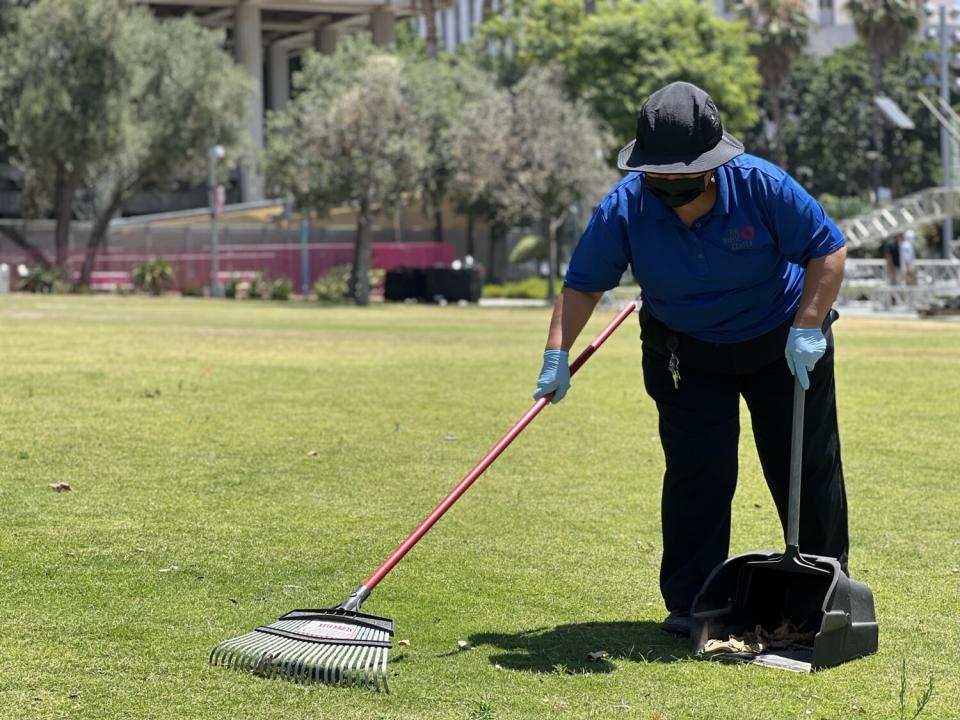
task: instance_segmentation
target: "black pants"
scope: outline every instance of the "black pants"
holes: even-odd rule
[[[658,407],[660,436],[666,463],[662,499],[663,555],[660,576],[661,591],[668,610],[687,611],[709,573],[728,557],[731,522],[731,505],[738,473],[739,397],[743,395],[751,416],[754,438],[765,478],[786,531],[794,379],[783,356],[787,325],[755,341],[733,345],[714,345],[674,333],[647,314],[641,314],[645,388]],[[833,337],[826,323],[827,350],[810,374],[810,389],[806,392],[799,544],[802,552],[836,557],[845,570],[848,552],[847,510],[835,402]],[[671,348],[679,358],[681,379],[677,388],[667,368]],[[769,357],[774,347],[779,349],[775,358]]]

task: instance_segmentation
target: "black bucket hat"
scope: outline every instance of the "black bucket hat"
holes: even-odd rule
[[[644,104],[638,115],[636,139],[622,148],[618,156],[618,166],[620,170],[669,174],[691,174],[702,173],[718,167],[744,152],[744,144],[723,130],[719,112],[710,96],[697,86],[684,82],[674,82],[653,93]]]

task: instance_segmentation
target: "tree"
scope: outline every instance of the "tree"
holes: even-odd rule
[[[871,143],[872,124],[875,113],[870,78],[870,57],[864,46],[859,43],[836,51],[827,57],[804,56],[795,64],[791,81],[792,92],[785,97],[785,141],[791,169],[814,195],[826,193],[842,197],[865,196],[872,185],[874,165],[865,155]],[[923,89],[928,65],[923,55],[933,47],[928,43],[912,43],[884,72],[883,85],[889,95],[915,123],[915,130],[885,129],[880,168],[889,181],[895,196],[911,193],[936,184],[939,173],[939,136],[937,123],[917,99],[917,92]]]
[[[358,38],[342,42],[333,56],[321,56],[313,52],[306,53],[303,70],[293,80],[298,93],[284,114],[272,116],[268,123],[268,143],[266,151],[266,175],[270,186],[292,197],[298,209],[312,209],[324,215],[337,205],[350,203],[357,211],[357,230],[348,291],[357,305],[368,305],[372,215],[375,208],[387,209],[399,202],[402,193],[416,190],[416,180],[426,162],[427,142],[418,120],[414,99],[400,57],[376,51],[366,39]]]
[[[609,187],[613,178],[604,161],[604,150],[609,146],[586,105],[581,102],[571,102],[559,89],[558,72],[547,68],[531,70],[514,89],[512,123],[513,166],[512,189],[522,212],[538,219],[542,226],[549,254],[548,300],[555,298],[555,280],[558,274],[557,232],[574,204],[584,200],[595,203]]]
[[[644,2],[597,2],[597,12],[587,15],[580,0],[515,0],[504,18],[494,18],[483,25],[482,38],[502,47],[497,57],[500,76],[510,84],[517,82],[527,68],[556,62],[563,69],[562,84],[574,99],[583,99],[614,132],[620,142],[634,136],[636,111],[651,93],[670,82],[682,79],[698,85],[710,93],[722,113],[726,130],[736,133],[752,126],[757,120],[756,102],[761,84],[744,22],[728,22],[716,16],[710,7],[692,0],[648,0]]]
[[[160,22],[144,11],[138,10],[129,17],[139,25],[139,33],[129,35],[129,40],[136,43],[136,63],[132,71],[131,82],[123,99],[128,108],[128,125],[122,146],[94,167],[97,183],[93,206],[93,224],[78,284],[87,286],[98,252],[105,240],[110,221],[128,197],[145,187],[168,188],[180,181],[198,182],[206,175],[209,145],[220,144],[231,149],[241,149],[245,138],[244,123],[249,84],[246,74],[223,49],[223,33],[205,29],[190,18]]]
[[[774,160],[785,168],[787,160],[784,142],[783,119],[781,95],[785,81],[789,78],[791,66],[795,58],[801,54],[806,46],[812,22],[808,16],[805,0],[737,0],[733,8],[735,13],[747,22],[748,27],[760,37],[759,42],[753,46],[766,98],[770,107],[770,118],[773,128]]]
[[[483,219],[490,227],[490,245],[486,279],[490,282],[499,282],[499,260],[505,257],[506,233],[510,226],[524,221],[523,210],[518,204],[512,190],[512,175],[516,161],[512,136],[513,108],[509,91],[495,85],[492,77],[480,77],[487,81],[476,84],[461,108],[451,129],[450,144],[452,160],[451,195],[458,208],[464,213]]]
[[[476,90],[470,102],[464,105],[453,132],[455,164],[454,195],[463,207],[472,209],[491,224],[491,253],[496,253],[509,225],[530,223],[541,226],[548,250],[549,261],[548,296],[553,300],[558,267],[557,232],[574,204],[583,201],[596,202],[609,187],[613,178],[603,159],[608,145],[589,109],[581,102],[571,102],[560,87],[557,69],[540,68],[532,70],[511,90],[489,84]],[[497,264],[491,260],[491,270]]]
[[[417,183],[425,211],[434,215],[434,238],[436,242],[443,242],[442,208],[448,197],[454,170],[451,143],[451,133],[455,118],[466,99],[482,81],[478,76],[479,71],[468,62],[446,54],[437,58],[409,57],[405,64],[405,74],[413,100],[418,125],[427,143],[425,163],[421,167]]]
[[[92,168],[105,157],[115,154],[124,144],[129,108],[122,100],[130,83],[134,58],[128,54],[127,34],[136,30],[127,23],[127,6],[120,0],[40,0],[17,15],[18,30],[0,39],[0,55],[5,59],[0,74],[0,126],[14,154],[13,161],[23,174],[28,202],[41,209],[52,208],[56,224],[54,239],[56,268],[65,268],[67,244],[77,193],[90,176]]]
[[[899,56],[920,26],[923,0],[848,0],[847,7],[858,35],[864,43],[870,54],[870,68],[871,86],[874,96],[882,95],[883,87],[883,71],[890,62]],[[882,120],[877,112],[873,112],[871,125],[873,149],[879,155],[882,151]],[[873,185],[876,190],[880,183],[880,161],[874,164]]]

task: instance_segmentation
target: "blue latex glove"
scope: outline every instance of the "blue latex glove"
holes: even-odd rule
[[[808,371],[812,371],[816,363],[825,352],[827,343],[823,333],[820,328],[806,328],[790,327],[785,352],[786,361],[789,369],[799,380],[804,390],[809,390],[809,382]]]
[[[534,400],[538,400],[552,391],[556,391],[551,401],[554,404],[558,403],[565,395],[570,386],[570,376],[568,364],[568,352],[556,349],[549,349],[544,352],[543,365],[537,383],[537,389],[533,396]]]

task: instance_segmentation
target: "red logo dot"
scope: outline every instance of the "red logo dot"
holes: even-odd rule
[[[745,240],[752,240],[755,234],[755,228],[751,225],[746,225],[740,229],[739,233],[741,238]]]

